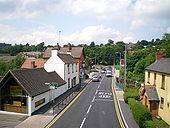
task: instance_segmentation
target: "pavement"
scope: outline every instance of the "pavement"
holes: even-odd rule
[[[124,92],[123,90],[115,85],[115,89],[116,95],[118,101],[119,107],[120,112],[124,122],[126,128],[139,128],[138,124],[136,123],[134,119],[131,111],[128,105],[128,104],[125,103],[124,100],[123,96]]]

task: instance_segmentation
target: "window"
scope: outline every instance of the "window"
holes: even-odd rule
[[[161,97],[160,108],[163,109],[164,105],[164,99],[165,98]]]
[[[78,66],[77,68],[77,62],[76,65],[76,73],[77,71]]]
[[[153,102],[152,105],[152,110],[156,110],[157,108],[157,103]]]
[[[74,73],[74,64],[72,64],[72,73]]]
[[[150,83],[150,72],[148,72],[148,83]]]
[[[70,78],[68,78],[68,88],[70,88]]]
[[[156,85],[156,73],[154,73],[154,85]]]
[[[67,66],[68,70],[68,74],[70,74],[70,65],[68,64]]]
[[[74,85],[76,85],[76,77],[74,77],[73,80]]]
[[[162,75],[162,83],[161,88],[164,89],[165,89],[165,75]]]
[[[44,98],[36,102],[35,103],[35,107],[37,107],[42,104],[45,103],[45,98]]]

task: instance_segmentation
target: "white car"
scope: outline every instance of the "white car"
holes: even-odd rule
[[[92,78],[92,81],[95,82],[99,82],[100,80],[99,81],[99,76],[98,75],[94,75]]]
[[[106,75],[108,77],[112,77],[112,72],[107,72]]]

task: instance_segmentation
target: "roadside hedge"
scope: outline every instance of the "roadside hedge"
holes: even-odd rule
[[[150,120],[149,121],[145,121],[144,126],[146,128],[156,128],[156,126],[154,122]]]
[[[128,103],[132,111],[133,116],[136,122],[140,127],[141,128],[146,128],[145,126],[145,122],[148,121],[152,121],[152,116],[150,111],[138,101],[137,101],[133,98],[128,98]],[[152,125],[151,122],[147,122],[146,126],[147,125],[150,125],[148,126]]]
[[[139,98],[138,89],[136,88],[126,88],[124,92],[124,99],[125,103],[128,103],[128,98],[133,98],[137,100],[139,100]]]

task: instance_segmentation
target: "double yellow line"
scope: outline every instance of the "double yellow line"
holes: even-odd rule
[[[115,110],[118,118],[119,123],[121,127],[122,128],[126,128],[123,121],[121,116],[120,113],[118,105],[119,100],[118,102],[117,100],[114,87],[114,76],[112,79],[112,90],[114,102],[115,106]]]
[[[49,128],[62,116],[70,107],[78,98],[82,93],[86,90],[87,86],[91,81],[89,81],[85,88],[70,102],[60,113],[60,114],[55,117],[48,125],[47,123],[47,127],[46,125],[45,128]]]

